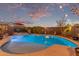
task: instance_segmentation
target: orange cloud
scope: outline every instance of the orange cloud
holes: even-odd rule
[[[48,6],[43,8],[38,8],[37,10],[32,12],[28,14],[32,19],[37,19],[48,15],[49,14],[47,10],[48,10]]]

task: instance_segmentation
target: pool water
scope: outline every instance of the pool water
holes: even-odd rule
[[[13,53],[28,53],[38,51],[49,47],[57,44],[57,45],[61,45],[66,46],[73,48],[76,48],[78,46],[76,44],[64,38],[58,37],[59,36],[45,35],[36,35],[32,34],[30,35],[15,35],[11,36],[10,40],[6,45],[5,43],[2,47],[2,50],[8,52],[6,51]]]
[[[64,38],[62,38],[57,36],[53,36],[49,35],[51,36],[39,35],[40,36],[36,35],[15,35],[11,37],[11,42],[24,42],[28,43],[26,42],[33,43],[42,44],[48,46],[46,47],[51,46],[56,44],[68,46],[73,48],[77,47],[77,45],[70,41]]]

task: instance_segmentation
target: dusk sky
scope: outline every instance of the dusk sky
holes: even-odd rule
[[[71,11],[72,7],[76,7],[79,8],[79,4],[56,4],[52,3],[48,4],[44,3],[46,4],[41,3],[33,4],[35,3],[30,4],[32,3],[20,4],[15,4],[11,3],[13,4],[0,4],[0,22],[19,22],[17,21],[23,22],[29,25],[34,26],[56,26],[56,22],[57,20],[61,20],[64,16],[65,15],[67,15],[66,19],[70,21],[69,22],[73,23],[71,24],[78,23],[79,23],[79,16],[75,14]]]

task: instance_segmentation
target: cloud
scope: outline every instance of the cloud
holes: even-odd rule
[[[13,21],[15,23],[16,22],[28,24],[33,24],[33,22],[26,19],[22,17],[18,17],[15,15],[14,15],[10,17]]]
[[[45,16],[49,15],[48,10],[48,6],[39,8],[38,9],[33,11],[28,14],[32,19],[36,19],[41,18]]]
[[[27,9],[27,7],[30,12],[28,12],[28,16],[32,18],[32,19],[36,19],[41,18],[45,16],[49,15],[48,8],[50,4],[27,4],[19,3],[16,3],[12,4],[6,4],[8,8],[8,10],[11,14],[16,15],[16,10],[23,9]],[[26,10],[26,12],[27,12],[27,11]]]
[[[14,3],[12,4],[7,4],[7,8],[9,8],[7,10],[12,13],[16,13],[15,12],[17,9],[22,7],[22,3]]]

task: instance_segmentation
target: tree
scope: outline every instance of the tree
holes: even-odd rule
[[[25,27],[26,32],[30,34],[32,29],[32,27]]]
[[[68,23],[65,27],[64,32],[64,34],[69,35],[73,34],[72,33],[72,26],[69,24]]]
[[[41,34],[45,33],[44,32],[44,28],[39,26],[34,27],[32,29],[32,33]]]
[[[79,16],[79,8],[78,7],[74,7],[72,8],[71,9],[71,10],[73,13],[74,14],[78,16]]]
[[[65,14],[64,13],[64,18],[63,16],[61,20],[57,20],[56,22],[58,27],[64,27],[66,24],[66,17],[69,15]]]
[[[57,27],[61,27],[61,31],[60,29],[61,35],[63,31],[63,27],[65,27],[66,23],[66,17],[69,15],[65,14],[64,13],[64,17],[60,20],[56,21],[57,25]]]
[[[60,20],[56,21],[58,27],[64,27],[65,25],[65,20]]]

